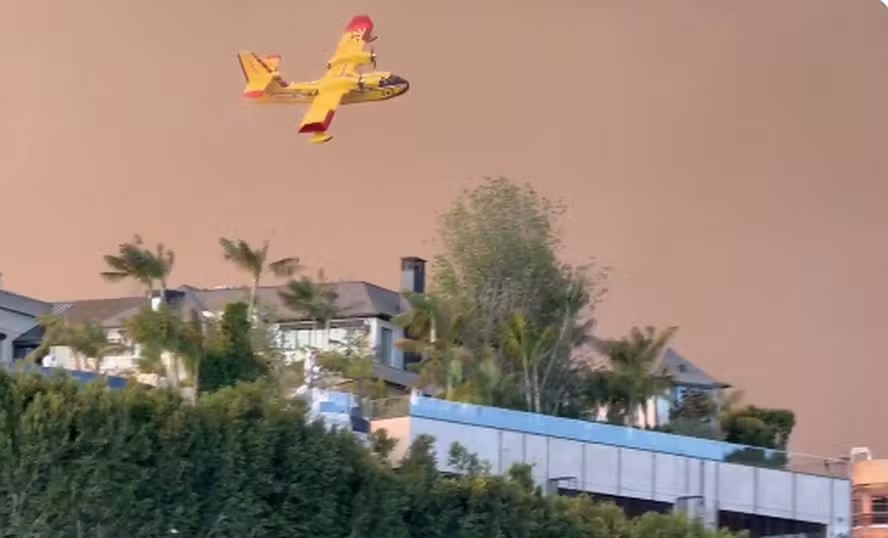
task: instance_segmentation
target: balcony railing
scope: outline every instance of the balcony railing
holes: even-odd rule
[[[847,462],[839,457],[825,457],[736,444],[722,441],[691,437],[610,424],[542,415],[513,410],[475,405],[418,396],[411,400],[409,415],[419,418],[559,438],[569,440],[663,453],[700,459],[844,479],[848,479]]]
[[[852,518],[853,526],[855,527],[888,526],[888,511],[877,511],[879,512],[859,513],[854,514]]]
[[[372,400],[368,401],[364,411],[365,415],[372,420],[402,417],[409,415],[410,401],[409,396],[403,397],[400,396],[388,398]]]

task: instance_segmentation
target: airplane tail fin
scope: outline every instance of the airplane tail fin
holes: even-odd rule
[[[252,52],[242,52],[238,54],[238,58],[244,77],[246,84],[243,94],[245,97],[254,98],[261,96],[271,84],[278,74],[278,68],[280,61],[280,56],[275,55],[263,58]]]

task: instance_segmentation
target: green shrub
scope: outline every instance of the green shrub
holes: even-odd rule
[[[485,538],[493,536],[528,537],[674,538],[729,536],[710,533],[679,517],[652,515],[629,521],[616,506],[594,503],[586,498],[545,497],[528,483],[526,469],[517,469],[505,477],[490,476],[482,466],[466,477],[447,478],[437,474],[431,439],[419,438],[396,471],[348,432],[328,431],[321,423],[305,421],[304,407],[270,396],[262,384],[243,384],[221,389],[192,404],[167,391],[132,387],[116,392],[96,384],[81,388],[71,379],[0,373],[0,491],[6,502],[0,503],[0,527],[5,537],[100,537],[155,538],[169,535],[173,528],[183,537],[252,537]],[[473,461],[468,454],[453,453],[462,460]]]

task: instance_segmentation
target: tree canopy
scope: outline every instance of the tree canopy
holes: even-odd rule
[[[559,259],[560,242],[557,227],[563,208],[535,191],[531,186],[517,184],[505,178],[493,178],[462,194],[440,218],[438,236],[441,252],[434,260],[433,282],[427,298],[413,297],[410,302],[420,308],[418,313],[407,313],[398,320],[412,336],[399,345],[420,352],[425,358],[421,367],[424,379],[444,388],[445,396],[536,412],[558,414],[574,386],[576,367],[572,358],[576,349],[588,341],[592,309],[604,292],[603,271],[593,266],[574,266]]]
[[[0,373],[0,390],[5,418],[0,423],[0,488],[8,501],[0,504],[0,524],[5,536],[108,537],[154,538],[174,534],[191,537],[246,536],[262,538],[369,536],[400,538],[513,536],[631,538],[656,535],[661,538],[728,538],[730,533],[708,531],[681,516],[657,513],[630,520],[614,505],[597,503],[585,497],[546,496],[529,484],[520,468],[503,477],[491,476],[483,464],[466,452],[452,449],[450,457],[464,468],[466,475],[448,478],[437,473],[431,439],[418,438],[397,470],[365,448],[350,432],[329,429],[306,419],[303,405],[270,396],[262,385],[248,383],[220,390],[188,405],[173,392],[135,387],[115,392],[97,383],[81,388],[71,379]],[[386,442],[374,445],[385,451]]]
[[[501,177],[485,179],[481,184],[462,193],[440,217],[437,235],[439,251],[433,260],[432,282],[427,293],[406,292],[405,297],[412,308],[395,319],[408,335],[397,344],[405,351],[418,355],[421,384],[428,391],[442,398],[555,415],[597,420],[603,412],[607,421],[623,425],[650,427],[687,435],[777,445],[773,438],[788,439],[793,423],[777,415],[747,410],[740,420],[720,420],[718,405],[708,406],[708,416],[687,418],[695,394],[671,426],[650,423],[647,408],[651,398],[672,398],[673,381],[660,362],[678,328],[633,327],[625,336],[603,338],[593,334],[595,310],[606,294],[607,269],[596,263],[575,265],[562,260],[558,226],[565,206],[540,194],[534,187]],[[606,359],[604,368],[592,358],[597,354]]]

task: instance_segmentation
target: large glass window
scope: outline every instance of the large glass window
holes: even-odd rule
[[[382,327],[380,330],[380,338],[377,346],[376,347],[376,355],[380,362],[387,365],[391,365],[392,359],[392,331],[388,328]]]
[[[873,496],[871,499],[871,524],[878,525],[883,525],[888,524],[888,496]]]

